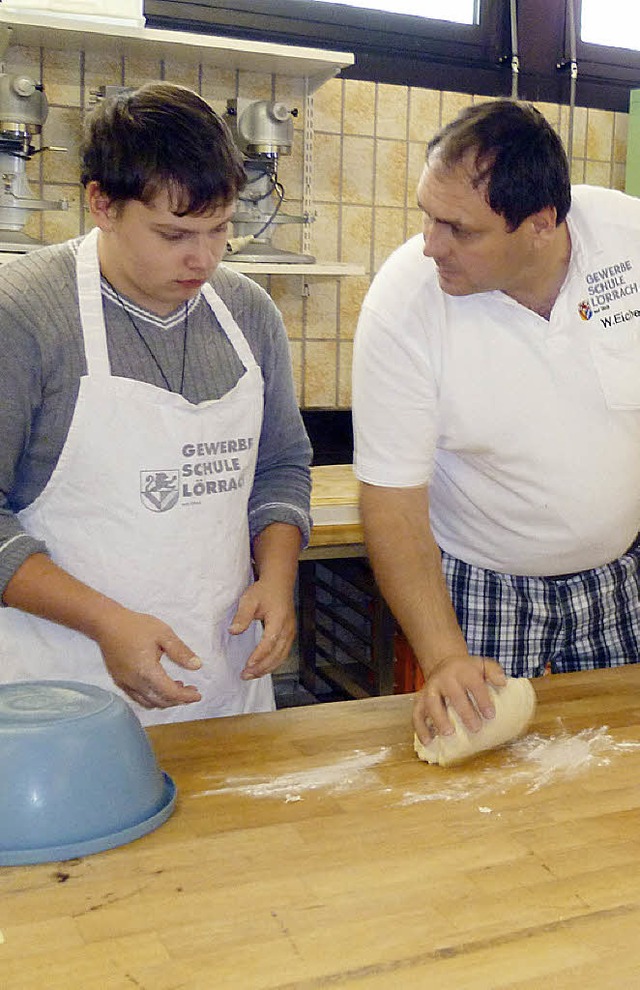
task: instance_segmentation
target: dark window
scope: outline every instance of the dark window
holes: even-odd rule
[[[356,55],[356,63],[342,72],[347,77],[472,92],[480,79],[485,92],[501,93],[503,87],[504,68],[497,60],[499,56],[494,0],[476,0],[476,23],[468,24],[354,8],[341,4],[295,0],[146,0],[144,10],[148,26],[172,28],[351,52]]]
[[[389,14],[412,15],[423,19],[434,19],[467,24],[477,23],[477,13],[475,0],[297,0],[298,4],[302,2],[308,7],[318,3],[324,3],[333,2],[334,4],[368,11],[375,10],[385,12]]]
[[[577,80],[575,97],[578,105],[628,111],[630,88],[640,88],[640,51],[583,42],[578,35],[583,4],[596,0],[496,0],[476,0],[476,23],[461,23],[367,9],[316,0],[144,0],[144,12],[149,26],[353,52],[356,62],[341,73],[347,77],[485,95],[509,95],[512,91],[511,9],[517,7],[517,38],[519,62],[518,95],[527,100],[569,103],[572,52],[568,3],[575,2]],[[611,0],[615,4],[624,3],[629,17],[639,17],[629,0]]]

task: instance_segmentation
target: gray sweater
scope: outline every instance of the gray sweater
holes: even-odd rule
[[[25,534],[17,513],[31,504],[47,485],[63,448],[74,411],[81,376],[87,372],[80,322],[75,267],[78,240],[37,250],[0,268],[0,593],[26,557],[47,547]],[[267,293],[253,281],[227,268],[219,268],[211,283],[240,326],[262,371],[264,382],[264,416],[254,483],[249,503],[249,524],[252,539],[270,523],[279,521],[298,525],[306,544],[310,527],[309,508],[311,447],[303,426],[293,388],[288,343],[281,316]],[[188,331],[183,396],[192,403],[220,398],[233,388],[245,369],[205,300],[200,294],[188,306]],[[112,374],[167,388],[157,365],[110,286],[103,279],[103,302]],[[126,300],[128,309],[172,386],[180,382],[182,376],[184,308],[163,319]]]

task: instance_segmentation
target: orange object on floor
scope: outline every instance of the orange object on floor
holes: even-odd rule
[[[412,693],[421,689],[425,682],[424,676],[413,651],[407,640],[399,630],[394,637],[394,694]]]

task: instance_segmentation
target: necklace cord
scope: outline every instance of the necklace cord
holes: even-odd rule
[[[183,394],[186,366],[187,344],[189,309],[188,300],[185,301],[184,308],[184,323],[183,342],[182,363],[180,383],[178,390],[172,387],[165,372],[162,367],[156,355],[139,327],[134,320],[122,297],[114,285],[103,275],[104,280],[114,293],[119,303],[137,334],[153,361],[168,391],[178,394]]]

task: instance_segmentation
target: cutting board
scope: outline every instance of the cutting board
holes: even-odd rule
[[[327,465],[312,468],[312,513],[315,525],[357,523],[360,518],[358,503],[358,482],[354,474],[352,465]]]
[[[351,464],[345,465],[328,465],[316,466],[311,469],[312,481],[311,510],[313,525],[310,542],[310,547],[354,546],[363,544],[364,538],[358,503],[359,484],[356,478]]]

